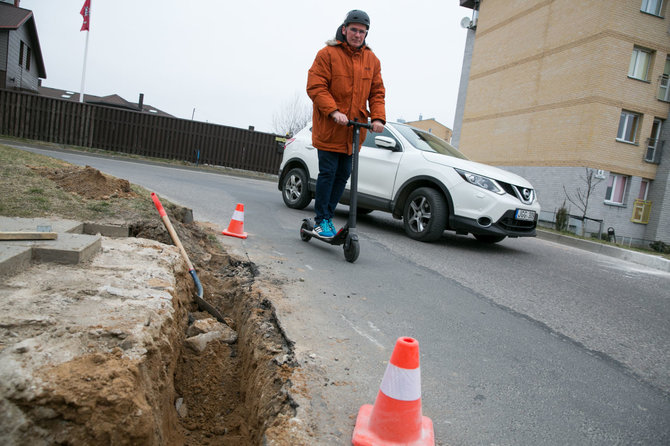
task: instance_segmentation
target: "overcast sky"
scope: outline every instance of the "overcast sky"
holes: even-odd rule
[[[244,128],[253,125],[258,131],[273,132],[273,116],[283,111],[298,95],[306,104],[310,103],[305,91],[307,73],[317,51],[331,38],[349,10],[362,9],[370,15],[372,25],[366,41],[380,59],[386,88],[387,120],[418,120],[420,113],[424,119],[433,118],[453,129],[453,124],[466,32],[459,24],[462,18],[471,15],[471,10],[459,7],[459,0],[365,0],[361,1],[273,0],[203,0],[199,1],[153,0],[92,0],[85,93],[100,96],[118,94],[130,102],[138,102],[139,93],[144,93],[144,102],[178,117]],[[34,12],[47,74],[43,86],[80,91],[86,33],[80,31],[83,20],[79,13],[85,0],[21,0],[20,6]]]

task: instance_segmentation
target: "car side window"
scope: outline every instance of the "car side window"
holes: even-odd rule
[[[375,133],[369,130],[367,131],[367,135],[365,140],[362,145],[364,146],[377,149],[375,142],[375,136],[383,136],[388,137],[392,139],[396,142],[396,146],[400,148],[400,143],[394,135],[385,127],[381,133]]]

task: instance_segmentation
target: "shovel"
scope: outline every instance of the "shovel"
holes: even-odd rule
[[[169,219],[157,195],[152,192],[151,195],[152,199],[159,214],[175,245],[179,250],[188,267],[191,276],[196,286],[197,294],[195,297],[198,307],[202,311],[206,311],[216,318],[220,322],[225,323],[224,319],[220,312],[203,298],[203,290],[202,285],[192,264]]]

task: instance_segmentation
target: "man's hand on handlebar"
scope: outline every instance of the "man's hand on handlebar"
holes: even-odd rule
[[[346,115],[336,110],[330,114],[331,117],[337,124],[346,126],[347,125],[348,125],[349,120]]]
[[[337,124],[342,125],[350,125],[353,123],[346,116],[346,115],[336,110],[329,115]],[[374,120],[369,124],[361,125],[361,127],[369,128],[373,132],[377,133],[381,133],[384,129],[384,125],[382,121],[378,120]]]
[[[382,132],[384,128],[384,124],[379,120],[375,120],[371,122],[372,126],[371,131],[376,133],[380,133]]]

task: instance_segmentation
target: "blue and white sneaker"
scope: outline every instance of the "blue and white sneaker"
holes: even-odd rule
[[[339,232],[338,231],[335,226],[331,218],[328,220],[329,226],[334,236],[335,235]]]
[[[326,238],[331,238],[336,234],[331,230],[330,221],[324,218],[320,223],[315,226],[313,230],[315,234],[321,237]]]

